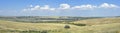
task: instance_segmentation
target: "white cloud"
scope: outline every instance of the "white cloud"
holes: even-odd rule
[[[86,8],[91,9],[96,7],[98,6],[88,5],[90,4],[86,5],[81,5],[81,8]]]
[[[34,10],[39,10],[41,8],[39,7],[41,6],[37,5],[34,7],[29,9]]]
[[[104,8],[119,8],[119,6],[112,4],[104,3],[98,6],[92,5],[90,5],[90,4],[77,6],[72,7],[72,9],[76,9],[85,10],[95,9]]]
[[[30,7],[33,7],[33,5],[30,5]]]
[[[60,4],[59,10],[60,9],[69,9],[70,7],[70,5],[68,4]]]
[[[95,5],[88,4],[84,5],[80,5],[78,6],[76,5],[72,7],[68,4],[60,4],[59,7],[55,8],[52,8],[48,5],[41,6],[37,5],[36,6],[30,5],[31,6],[26,9],[22,9],[25,11],[32,11],[39,10],[37,11],[44,10],[52,11],[61,10],[71,10],[69,9],[76,10],[76,9],[83,10],[89,10],[93,9],[91,10],[97,9],[106,8],[110,9],[108,8],[119,8],[119,6],[113,4],[103,3],[103,4],[95,6]]]
[[[54,8],[50,8],[50,6],[49,5],[45,5],[42,7],[41,7],[38,5],[37,5],[33,7],[32,5],[32,8],[30,4],[30,7],[26,9],[23,9],[23,11],[33,11],[38,10],[36,11],[43,10],[51,10],[52,11],[56,9]]]
[[[78,9],[82,7],[80,6],[76,6],[72,7],[72,9]]]
[[[71,8],[74,9],[82,9],[80,10],[92,9],[96,8],[98,6],[95,6],[87,4],[87,5],[75,6]]]
[[[54,11],[56,9],[54,8],[50,8],[51,11]]]
[[[45,5],[45,6],[40,8],[40,9],[45,10],[49,9],[50,8],[49,5]]]
[[[54,8],[50,8],[50,6],[48,5],[43,6],[45,7],[40,7],[40,10],[49,10],[54,11],[56,9]]]
[[[100,5],[99,8],[118,8],[118,6],[113,4],[104,3]]]

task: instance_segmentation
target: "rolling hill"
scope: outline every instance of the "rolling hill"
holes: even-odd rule
[[[105,18],[93,19],[89,19],[83,20],[72,22],[70,23],[75,24],[83,24],[90,25],[94,25],[105,24],[116,23],[120,23],[120,17],[113,17],[111,18]]]
[[[30,23],[16,22],[10,21],[0,20],[0,33],[44,33],[42,32],[47,33],[120,33],[120,22],[119,24],[120,20],[119,22],[120,18],[101,18],[99,19],[90,19],[84,20],[73,22],[73,23],[77,24],[81,24],[83,21],[84,25],[85,23],[89,25],[87,26],[79,26],[72,24],[68,24],[54,23]],[[71,27],[68,29],[64,28],[65,25],[69,25]],[[91,25],[93,26],[88,26]]]
[[[56,23],[67,22],[71,22],[75,21],[88,19],[100,18],[102,17],[78,17],[66,16],[0,16],[0,20],[15,21],[16,22],[23,22],[36,23],[46,23],[44,22],[49,23]]]

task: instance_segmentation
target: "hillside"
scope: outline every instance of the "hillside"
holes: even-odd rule
[[[0,16],[0,20],[15,21],[16,22],[28,22],[32,23],[30,22],[35,23],[46,23],[44,22],[49,23],[56,23],[67,22],[71,22],[75,21],[88,19],[100,18],[102,17],[78,17],[66,16]]]
[[[0,21],[0,27],[4,29],[11,29],[15,30],[13,29],[18,30],[49,30],[53,29],[64,28],[64,27],[66,24],[53,23],[24,23],[18,22],[6,21]],[[77,27],[78,26],[72,25],[69,26]]]
[[[74,30],[78,29],[80,27],[78,26],[66,24],[52,23],[25,23],[19,22],[5,21],[0,21],[0,32],[4,33],[14,31],[18,31],[16,32],[21,31],[27,31],[31,30],[36,31],[41,31],[45,30],[50,31],[48,30],[53,31],[64,29],[65,29],[64,26],[67,25],[72,26],[71,29]]]
[[[93,19],[89,19],[83,20],[72,22],[70,23],[75,24],[83,24],[90,25],[94,25],[105,24],[116,23],[120,23],[120,17],[113,17],[111,18],[105,18]]]
[[[11,33],[15,32],[13,33],[40,33],[41,32],[42,33],[44,31],[48,33],[120,33],[120,25],[119,20],[120,18],[102,18],[100,19],[93,19],[83,20],[75,22],[73,23],[78,23],[79,24],[80,23],[81,25],[82,21],[84,23],[87,22],[85,23],[89,25],[91,25],[88,23],[93,22],[95,23],[90,24],[93,26],[78,26],[71,24],[67,24],[53,23],[26,23],[20,22],[6,21],[0,20],[0,33],[9,33],[7,32]],[[71,27],[69,29],[65,29],[64,27],[65,25],[69,25]],[[84,21],[86,21],[84,22],[83,21]]]

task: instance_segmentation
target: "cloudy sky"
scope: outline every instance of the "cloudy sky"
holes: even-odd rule
[[[120,0],[0,0],[0,16],[80,16],[84,17],[82,16],[89,17],[94,17],[92,16],[97,17],[114,16],[120,16]]]

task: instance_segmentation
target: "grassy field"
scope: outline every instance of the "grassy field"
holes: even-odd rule
[[[105,18],[93,19],[82,20],[73,22],[70,23],[75,24],[83,24],[90,25],[94,25],[105,24],[116,23],[120,23],[120,18],[118,17],[116,18]]]
[[[84,20],[73,22],[69,23],[71,24],[67,23],[69,24],[59,23],[28,23],[18,22],[8,21],[0,20],[0,33],[120,33],[120,25],[119,21],[120,23],[120,18],[101,18],[99,19],[90,19]],[[74,25],[75,24],[86,24],[86,26],[82,26]],[[69,29],[63,28],[66,26],[64,25],[68,25],[71,27]]]

